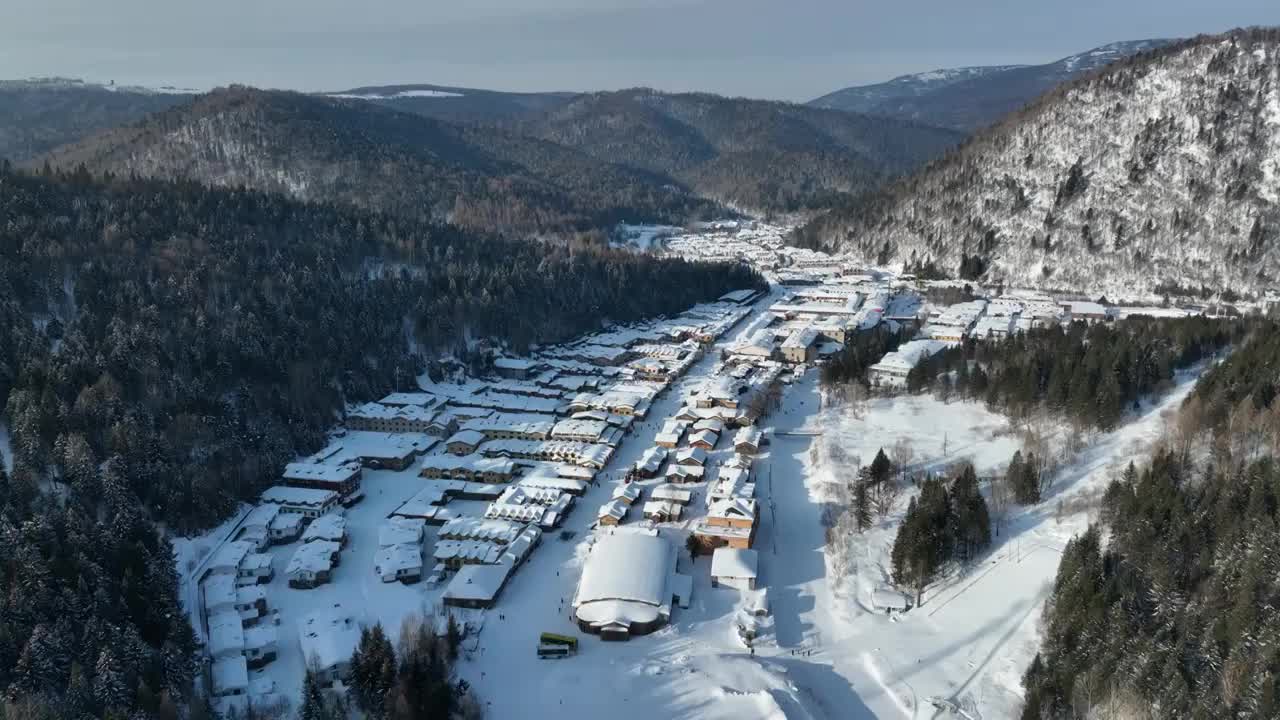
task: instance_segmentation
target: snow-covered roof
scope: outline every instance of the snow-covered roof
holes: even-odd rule
[[[222,544],[215,553],[208,564],[212,568],[228,568],[233,569],[238,568],[246,556],[253,552],[256,548],[254,544],[246,541],[235,541]]]
[[[603,519],[607,517],[619,520],[626,516],[631,503],[618,499],[614,499],[601,506],[597,514],[598,519]]]
[[[339,542],[344,538],[346,527],[346,518],[341,515],[330,513],[313,520],[303,533],[301,538],[304,543],[320,540]]]
[[[394,576],[398,571],[419,569],[423,566],[422,555],[422,549],[419,543],[401,543],[383,547],[375,553],[374,558],[375,571],[384,576]]]
[[[734,441],[735,446],[741,444],[747,444],[753,446],[758,446],[762,437],[762,431],[758,428],[754,426],[748,426],[742,428],[735,434]]]
[[[612,495],[612,499],[617,500],[622,500],[628,503],[633,502],[640,497],[642,490],[637,484],[631,483],[626,483],[616,487]]]
[[[674,519],[678,519],[682,513],[684,506],[680,503],[673,500],[652,500],[644,503],[642,511],[643,515],[647,517],[658,516]]]
[[[638,470],[655,473],[660,469],[668,454],[667,449],[662,447],[650,447],[644,451],[641,457],[636,463],[634,467]]]
[[[244,630],[244,646],[246,650],[259,650],[273,648],[278,644],[278,633],[275,625],[265,622],[260,622]]]
[[[756,504],[754,499],[738,497],[732,497],[713,502],[708,509],[707,517],[732,519],[743,518],[755,518]]]
[[[219,611],[210,615],[207,620],[208,630],[208,649],[211,656],[216,658],[231,653],[240,654],[244,647],[244,635],[243,620],[238,612],[231,609]]]
[[[711,577],[736,578],[756,578],[758,571],[758,555],[756,551],[751,549],[740,549],[725,547],[721,547],[714,550],[712,558]]]
[[[256,506],[247,514],[241,524],[241,526],[246,528],[255,527],[261,527],[265,528],[270,527],[274,520],[280,513],[280,506],[276,504],[265,504]]]
[[[379,529],[379,547],[388,547],[401,544],[422,542],[425,525],[425,520],[421,518],[396,517],[386,519]]]
[[[324,540],[318,540],[302,544],[293,554],[286,568],[286,575],[291,576],[298,573],[313,573],[327,571],[333,567],[333,556],[340,551],[338,543]]]
[[[479,540],[491,541],[505,544],[515,539],[523,528],[523,524],[501,520],[492,520],[469,517],[459,517],[449,521],[441,527],[438,534],[440,538]]]
[[[338,498],[337,493],[331,490],[283,486],[274,486],[263,492],[261,500],[268,503],[274,503],[296,507],[310,507],[319,508],[336,502]]]
[[[676,457],[676,462],[681,465],[693,463],[700,466],[705,465],[707,458],[707,453],[704,449],[696,447],[686,447],[678,450]]]
[[[345,482],[358,475],[363,471],[358,463],[330,464],[323,464],[304,462],[296,462],[287,464],[282,477],[288,480],[319,481],[340,483]]]
[[[475,565],[464,565],[456,574],[446,587],[443,596],[446,600],[479,601],[492,601],[502,589],[513,567],[510,563]]]
[[[661,606],[670,600],[666,593],[669,574],[674,570],[674,554],[672,544],[655,533],[630,531],[609,533],[597,539],[585,563],[575,601],[578,605],[600,601],[623,600]]]
[[[213,692],[214,696],[240,694],[249,687],[248,671],[246,658],[242,655],[238,655],[219,659],[213,662],[211,669]]]
[[[872,601],[873,607],[900,610],[905,610],[909,608],[910,602],[907,596],[903,593],[890,589],[880,588],[874,590],[872,594]]]
[[[685,504],[691,501],[692,497],[692,491],[669,484],[662,484],[654,487],[650,492],[650,496],[653,500],[662,501],[672,501]]]
[[[336,603],[331,607],[317,610],[300,619],[298,624],[300,644],[303,656],[308,662],[315,657],[320,669],[328,669],[338,665],[348,663],[359,642],[360,629],[353,617],[346,613],[341,604]]]
[[[498,357],[493,360],[493,366],[498,369],[522,371],[526,371],[536,367],[537,363],[531,360],[522,358]]]
[[[458,443],[473,447],[477,446],[485,440],[485,435],[477,429],[465,429],[458,432],[449,437],[446,441],[446,445],[450,445]]]

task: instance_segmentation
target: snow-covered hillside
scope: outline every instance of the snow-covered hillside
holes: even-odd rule
[[[942,271],[955,274],[964,255],[978,255],[990,264],[985,280],[1105,292],[1151,290],[1166,282],[1214,289],[1260,289],[1280,274],[1280,96],[1280,31],[1253,30],[1191,40],[1111,66],[1097,75],[1057,90],[913,177],[814,222],[798,234],[799,243],[832,245],[867,259],[911,263],[933,260]]]

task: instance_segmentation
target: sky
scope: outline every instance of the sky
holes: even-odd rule
[[[0,0],[0,79],[61,75],[95,81],[202,89],[234,83],[312,91],[401,83],[427,83],[517,91],[614,89],[642,85],[670,91],[701,90],[730,95],[804,101],[845,86],[882,81],[898,75],[954,66],[1046,62],[1116,40],[1187,36],[1247,25],[1280,25],[1280,2],[1273,0],[837,0],[330,0]]]

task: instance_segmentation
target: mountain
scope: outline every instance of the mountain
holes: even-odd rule
[[[942,69],[896,77],[888,81],[873,84],[847,87],[822,96],[808,102],[809,106],[843,111],[889,115],[895,115],[892,109],[895,104],[915,100],[948,86],[1008,71],[1028,67],[1024,65],[999,65],[995,66],[976,66]]]
[[[1060,84],[1095,70],[1117,60],[1166,45],[1170,40],[1154,39],[1112,43],[1047,64],[966,67],[902,76],[883,83],[845,88],[810,101],[810,106],[896,117],[937,126],[972,131],[987,126]]]
[[[612,165],[566,147],[493,128],[457,125],[390,109],[373,102],[235,87],[212,92],[133,124],[105,132],[57,150],[34,162],[70,170],[83,165],[91,172],[191,180],[218,186],[242,186],[286,194],[306,201],[333,201],[432,221],[448,219],[466,227],[524,233],[588,230],[627,220],[673,222],[713,212],[713,204],[692,195],[669,177],[643,170]]]
[[[403,111],[453,122],[491,122],[517,119],[548,111],[566,103],[577,93],[565,92],[518,93],[425,84],[362,87],[324,94],[330,97],[365,100]]]
[[[0,157],[15,162],[24,162],[65,144],[78,141],[94,133],[140,120],[147,115],[189,100],[194,94],[171,88],[158,90],[99,85],[69,79],[52,78],[18,81],[0,81]]]
[[[981,274],[984,280],[1125,294],[1171,290],[1173,285],[1213,291],[1263,288],[1280,275],[1280,29],[1252,29],[1184,41],[1126,59],[1058,88],[914,175],[819,218],[795,232],[794,243],[845,251],[872,262],[918,266],[933,263],[945,273]]]
[[[956,132],[896,120],[825,110],[787,103],[724,97],[707,94],[669,94],[639,87],[629,90],[581,95],[535,119],[517,124],[522,132],[577,149],[602,160],[675,177],[696,192],[732,206],[759,211],[789,211],[828,206],[842,196],[851,197],[878,187],[889,179],[917,167],[956,144],[961,136]]]

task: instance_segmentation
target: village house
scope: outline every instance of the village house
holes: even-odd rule
[[[630,505],[640,498],[642,491],[639,485],[632,483],[625,483],[616,487],[612,495],[612,499],[616,501],[620,501]]]
[[[280,513],[280,506],[273,504],[257,505],[249,511],[241,522],[236,539],[252,543],[256,551],[262,552],[273,543],[271,524]]]
[[[705,467],[708,457],[706,447],[695,446],[680,449],[676,455],[676,465],[688,465]]]
[[[349,430],[395,433],[425,433],[438,435],[440,427],[434,423],[439,413],[414,405],[400,406],[396,407],[370,402],[349,411],[346,418],[346,425]]]
[[[421,544],[424,536],[426,522],[420,518],[392,517],[385,520],[379,528],[378,544],[380,548],[401,544]]]
[[[303,533],[301,539],[305,543],[321,540],[337,543],[339,547],[344,547],[346,540],[346,518],[336,514],[328,514],[314,520]]]
[[[663,447],[651,447],[646,450],[633,466],[633,471],[637,478],[646,479],[657,477],[668,456],[668,450]]]
[[[308,521],[331,512],[339,505],[340,495],[336,492],[331,490],[285,486],[275,486],[265,491],[261,496],[261,502],[279,505],[281,512],[298,514]]]
[[[304,524],[304,515],[292,512],[279,512],[272,520],[269,531],[272,544],[282,544],[292,542],[300,537]]]
[[[446,441],[445,448],[451,454],[461,456],[474,454],[478,448],[486,439],[484,433],[471,429],[464,429],[450,436]]]
[[[669,501],[677,503],[681,505],[686,505],[691,502],[693,495],[693,491],[671,484],[662,484],[653,487],[650,493],[651,500],[662,501]]]
[[[275,626],[268,623],[263,623],[247,628],[244,632],[244,642],[243,653],[250,669],[257,669],[275,660],[278,655],[278,634]]]
[[[728,547],[719,547],[712,552],[711,583],[713,587],[725,586],[743,590],[755,590],[758,571],[758,556],[756,550]]]
[[[219,658],[213,661],[210,671],[212,683],[212,693],[215,699],[219,699],[224,702],[218,703],[224,711],[232,707],[241,708],[247,708],[247,697],[249,686],[249,682],[247,662],[243,655]],[[231,705],[227,704],[227,700],[240,700],[241,702]]]
[[[351,676],[351,658],[358,645],[360,637],[360,628],[353,617],[345,611],[339,603],[332,606],[315,611],[298,621],[298,633],[301,656],[307,659],[309,666],[315,673],[317,681],[323,686],[330,687],[336,682],[349,680]]]
[[[620,524],[626,516],[630,508],[630,503],[617,499],[613,499],[601,506],[597,515],[597,521],[600,526],[612,526]]]
[[[799,364],[809,363],[816,359],[817,349],[818,331],[812,327],[807,327],[795,331],[781,344],[781,356],[788,362]]]
[[[888,353],[879,361],[868,368],[868,378],[873,386],[894,387],[905,387],[908,374],[922,360],[948,347],[948,343],[938,340],[928,339],[924,340],[914,340],[903,344],[896,351]]]
[[[680,519],[684,506],[679,503],[668,500],[651,500],[643,504],[643,517],[654,522],[674,522]]]
[[[232,575],[213,575],[204,580],[200,585],[204,601],[204,610],[207,614],[212,615],[228,611],[235,612],[240,618],[242,625],[252,625],[267,612],[266,589],[260,585],[238,585]]]
[[[537,368],[537,363],[527,359],[504,357],[494,358],[493,365],[495,373],[502,377],[522,380],[528,378]]]
[[[670,449],[674,449],[679,445],[687,427],[687,423],[672,419],[666,422],[659,433],[655,436],[655,444],[660,447]]]
[[[416,582],[421,579],[423,568],[423,556],[421,544],[416,542],[400,543],[382,547],[374,554],[374,571],[383,582],[398,581],[407,584]]]
[[[296,488],[305,488],[331,491],[343,496],[350,495],[359,489],[362,475],[362,468],[358,463],[352,462],[334,465],[303,462],[296,462],[287,464],[282,477],[284,485]]]
[[[314,588],[329,581],[333,570],[339,563],[340,546],[337,542],[319,540],[303,544],[295,551],[288,564],[285,572],[290,588]]]
[[[727,547],[746,549],[752,547],[758,519],[756,502],[752,499],[744,498],[732,498],[713,502],[710,506],[707,515],[695,526],[693,535],[704,550],[712,550],[719,547]]]
[[[505,483],[511,481],[516,474],[516,465],[508,458],[489,458],[476,454],[462,456],[448,455],[435,455],[424,458],[419,473],[421,477],[432,479],[455,479],[488,483]]]
[[[551,439],[591,443],[602,442],[604,438],[610,435],[613,429],[609,423],[601,420],[573,419],[560,420],[553,426],[550,432]]]
[[[735,450],[739,453],[750,454],[755,454],[759,452],[762,436],[762,431],[754,426],[749,426],[741,429],[735,434],[734,441]]]
[[[442,603],[447,606],[464,608],[481,609],[492,607],[514,570],[514,564],[501,563],[482,565],[473,564],[461,567],[442,593]]]
[[[243,657],[244,643],[244,627],[239,614],[232,610],[224,610],[215,613],[209,614],[206,621],[208,630],[206,650],[211,658],[215,660],[228,657]]]
[[[253,543],[245,541],[233,541],[224,544],[216,551],[209,562],[205,572],[207,576],[218,575],[227,575],[235,578],[236,584],[249,585],[269,581],[272,576],[271,555],[256,552]]]
[[[666,477],[667,482],[672,483],[694,483],[701,482],[705,476],[705,467],[700,465],[683,464],[673,464],[668,466]]]
[[[689,444],[692,448],[696,448],[708,451],[713,450],[718,441],[719,437],[716,433],[709,430],[697,430],[689,437]]]
[[[497,413],[487,417],[469,420],[461,424],[462,431],[472,431],[481,433],[485,440],[504,440],[508,439],[531,440],[545,440],[549,438],[556,421],[550,416],[528,413]],[[454,440],[459,435],[455,434],[450,440]]]
[[[721,467],[714,484],[708,488],[707,501],[709,505],[722,500],[730,500],[736,498],[753,498],[755,493],[755,485],[751,481],[749,469],[727,465]]]
[[[480,564],[495,564],[499,562],[503,553],[503,546],[497,543],[480,540],[438,540],[435,545],[433,551],[433,561],[455,570],[465,565]]]

